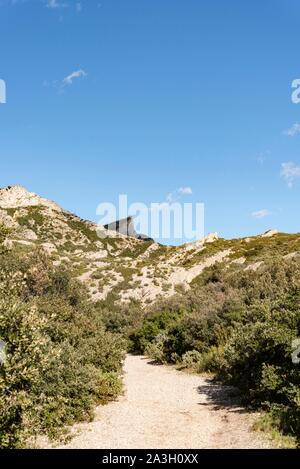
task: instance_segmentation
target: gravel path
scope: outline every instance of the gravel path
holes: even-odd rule
[[[95,420],[91,423],[75,425],[72,430],[75,435],[71,442],[60,448],[80,448],[109,449],[142,448],[151,449],[156,448],[177,449],[226,448],[268,448],[268,443],[258,434],[250,431],[254,417],[233,403],[232,388],[212,384],[209,380],[201,376],[177,371],[171,367],[154,365],[146,358],[138,356],[127,356],[125,363],[125,394],[117,401],[98,408]]]

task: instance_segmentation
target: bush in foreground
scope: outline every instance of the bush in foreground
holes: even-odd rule
[[[44,254],[38,253],[20,258],[14,254],[1,249],[0,258],[0,338],[5,344],[5,353],[4,362],[0,367],[0,448],[14,448],[28,445],[28,441],[38,434],[46,434],[50,437],[57,437],[62,431],[64,426],[78,421],[92,418],[94,406],[115,398],[121,391],[120,375],[125,346],[123,339],[118,335],[106,331],[102,323],[99,313],[89,301],[83,287],[69,277],[68,272],[52,269]]]

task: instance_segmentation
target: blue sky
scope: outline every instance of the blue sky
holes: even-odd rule
[[[58,203],[85,218],[96,220],[96,206],[103,201],[116,202],[120,193],[127,193],[130,202],[162,202],[179,188],[192,188],[181,196],[181,201],[205,203],[205,232],[215,231],[227,238],[257,234],[269,228],[290,232],[299,232],[300,153],[300,105],[291,101],[293,79],[300,79],[300,5],[298,0],[80,0],[0,0],[0,78],[6,81],[8,102],[0,105],[0,186],[20,184]]]

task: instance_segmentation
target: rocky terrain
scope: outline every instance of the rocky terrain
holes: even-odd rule
[[[30,192],[19,186],[0,189],[0,220],[10,231],[6,244],[9,248],[21,251],[29,251],[36,246],[46,251],[56,265],[62,265],[72,272],[73,276],[79,279],[87,285],[91,296],[95,301],[106,299],[109,294],[113,301],[128,302],[132,300],[139,300],[145,305],[151,303],[161,295],[168,297],[173,295],[176,291],[189,289],[191,284],[206,268],[218,263],[233,265],[238,269],[259,269],[266,258],[276,255],[285,256],[296,256],[300,251],[300,234],[290,235],[271,230],[259,236],[232,240],[225,240],[214,233],[201,240],[175,247],[162,245],[150,240],[138,239],[138,236],[129,236],[113,230],[108,230],[62,209],[55,203]]]

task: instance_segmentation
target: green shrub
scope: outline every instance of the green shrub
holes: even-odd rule
[[[114,334],[106,330],[98,310],[88,299],[87,293],[82,285],[74,281],[66,271],[54,269],[44,253],[38,252],[20,258],[13,253],[2,250],[0,257],[0,338],[5,342],[5,359],[0,368],[0,448],[25,447],[33,436],[44,433],[51,437],[57,437],[66,426],[80,420],[92,419],[94,406],[115,398],[121,392],[121,383],[120,376],[125,347],[125,343],[119,334]]]
[[[276,420],[281,430],[300,439],[300,374],[299,365],[293,363],[291,358],[292,348],[292,343],[298,332],[274,321],[266,323],[260,323],[248,324],[237,328],[231,339],[225,348],[223,365],[219,367],[219,376],[226,382],[237,385],[244,392],[245,400],[253,405],[261,405],[272,412],[273,417],[277,414]]]
[[[198,364],[200,362],[202,354],[196,350],[192,350],[183,354],[181,364],[183,368],[191,368]]]
[[[151,312],[144,318],[144,322],[141,327],[132,332],[129,336],[129,348],[131,352],[144,353],[147,346],[155,340],[159,333],[164,331],[176,323],[179,319],[185,312],[181,309],[174,311],[170,309],[160,312]]]
[[[155,337],[155,338],[154,342],[149,342],[146,347],[145,350],[145,355],[151,358],[157,362],[162,364],[162,363],[166,362],[165,357],[164,350],[164,346],[166,339],[167,338],[165,334],[161,333]]]

